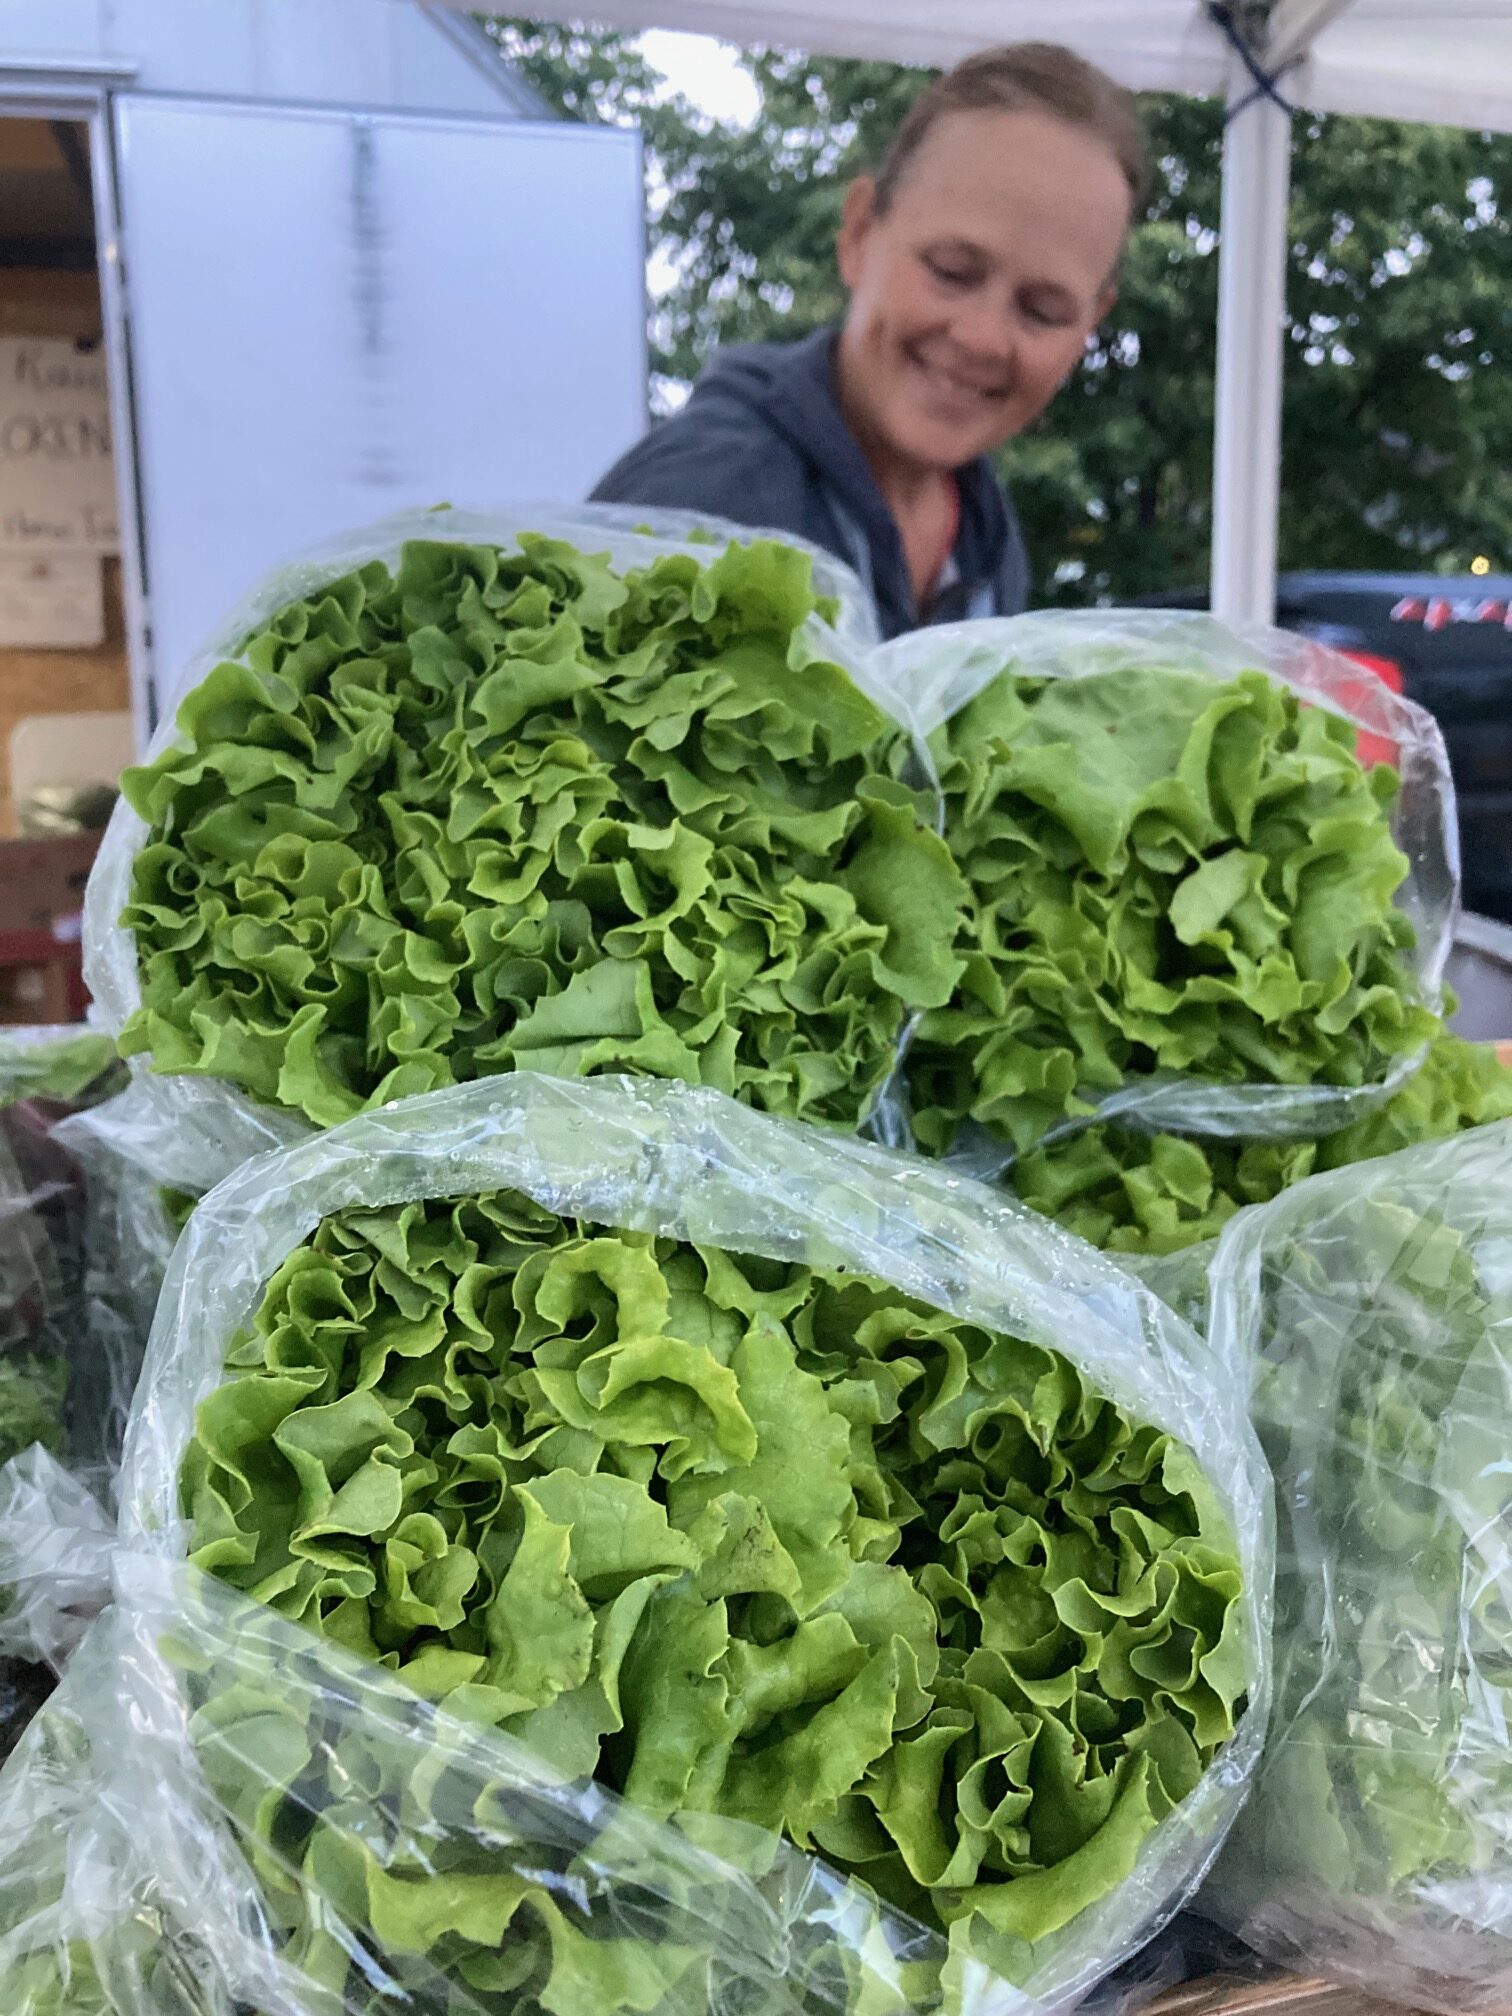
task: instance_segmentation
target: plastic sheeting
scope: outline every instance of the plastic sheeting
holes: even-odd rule
[[[1455,2016],[1505,2009],[1512,1998],[1512,1526],[1512,1122],[1309,1180],[1266,1207],[1236,1216],[1202,1265],[1195,1254],[1141,1270],[1175,1301],[1208,1302],[1207,1333],[1216,1351],[1254,1367],[1253,1414],[1274,1470],[1279,1514],[1275,1718],[1256,1789],[1202,1898],[1202,1906],[1275,1964],[1331,1976],[1394,2001]]]
[[[707,563],[730,541],[747,545],[762,533],[692,514],[640,507],[543,505],[487,516],[453,510],[409,511],[333,539],[274,572],[253,589],[175,682],[179,698],[217,664],[240,653],[248,637],[281,608],[375,557],[393,565],[407,539],[517,547],[521,530],[566,541],[622,570],[647,566],[663,555],[686,552]],[[311,1130],[304,1117],[255,1103],[228,1084],[211,1079],[147,1073],[138,1061],[133,1123],[147,1130],[171,1156],[171,1181],[191,1191],[209,1188],[244,1159],[301,1138]],[[85,977],[103,1026],[117,1035],[141,1000],[134,937],[117,922],[130,897],[133,863],[149,829],[123,799],[115,807],[90,879],[86,902],[83,952]],[[867,687],[866,657],[878,634],[870,601],[852,571],[820,549],[782,533],[782,544],[803,551],[813,562],[816,592],[831,605],[832,621],[810,618],[806,642]],[[148,752],[148,760],[180,739],[170,715],[160,725]],[[927,759],[920,750],[921,772],[927,776]]]
[[[1234,1379],[1166,1307],[1075,1239],[975,1185],[748,1111],[711,1092],[643,1081],[560,1082],[525,1073],[400,1103],[240,1170],[195,1210],[170,1269],[129,1434],[113,1591],[55,1699],[0,1783],[0,1977],[27,1984],[26,2016],[62,2008],[158,2016],[169,1981],[197,2016],[227,2016],[240,2002],[278,2016],[398,2009],[475,2016],[510,2003],[508,1928],[521,1911],[551,1946],[552,2016],[607,2009],[888,2015],[935,2005],[976,2016],[1070,2003],[1183,1901],[1236,1812],[1260,1745],[1268,1698],[1269,1487]],[[739,1253],[863,1273],[959,1317],[1067,1354],[1089,1387],[1193,1451],[1235,1537],[1242,1572],[1249,1709],[1191,1794],[1145,1838],[1129,1875],[1066,1926],[1022,1953],[1016,1988],[798,1854],[721,1821],[663,1827],[599,1789],[556,1784],[518,1743],[419,1701],[380,1670],[184,1569],[178,1476],[198,1402],[219,1384],[228,1338],[251,1317],[276,1266],[331,1211],[503,1189],[520,1191],[557,1213]],[[46,1564],[20,1586],[8,1629],[66,1639],[58,1577],[76,1613],[101,1566],[98,1524],[65,1480],[38,1464],[9,1476],[0,1521],[0,1573],[29,1558]]]
[[[1005,672],[1030,679],[1075,679],[1134,668],[1188,672],[1228,682],[1257,668],[1392,749],[1402,787],[1391,809],[1391,832],[1408,865],[1396,902],[1413,926],[1416,941],[1406,962],[1406,991],[1436,1013],[1442,1005],[1442,980],[1455,933],[1460,867],[1452,780],[1441,732],[1428,712],[1375,680],[1363,679],[1353,662],[1315,641],[1268,627],[1233,628],[1195,611],[1098,610],[1030,614],[916,631],[882,646],[869,660],[870,682],[928,736]],[[1097,1119],[1120,1118],[1143,1129],[1246,1138],[1303,1138],[1333,1131],[1387,1099],[1421,1062],[1421,1052],[1396,1059],[1374,1086],[1223,1084],[1154,1073],[1096,1097]],[[1011,1158],[988,1142],[976,1141],[967,1158],[974,1173],[990,1174]],[[1071,1120],[1060,1132],[1076,1131],[1086,1120]]]
[[[101,1483],[118,1457],[125,1410],[155,1298],[154,1285],[133,1353],[119,1332],[123,1299],[110,1282],[124,1256],[112,1237],[117,1203],[105,1173],[81,1152],[69,1128],[125,1077],[108,1041],[99,1034],[64,1025],[0,1032],[0,1417],[0,1462],[36,1439],[90,1470],[92,1482]]]
[[[1076,48],[1132,88],[1221,96],[1231,80],[1230,45],[1209,19],[1205,0],[1059,0],[1052,10],[1043,0],[946,0],[924,12],[906,0],[640,0],[599,0],[595,19],[627,30],[656,27],[715,35],[736,43],[785,46],[821,53],[944,67],[992,43],[1051,38]],[[1280,87],[1290,102],[1316,110],[1512,132],[1512,20],[1499,0],[1302,0],[1278,9],[1272,65],[1306,52],[1306,60],[1286,70]],[[543,0],[540,18],[576,20],[569,0]]]
[[[27,1449],[53,1451],[95,1490],[107,1495],[119,1461],[126,1417],[168,1252],[156,1196],[131,1169],[98,1155],[74,1130],[88,1125],[88,1106],[105,1097],[124,1076],[107,1039],[74,1026],[11,1029],[0,1034],[0,1462]],[[34,1656],[8,1658],[0,1616],[0,1757],[7,1753],[52,1681]]]
[[[836,561],[820,556],[817,584],[835,603],[834,625],[810,618],[814,647],[837,662],[920,743],[921,775],[930,775],[920,738],[1009,665],[1038,677],[1074,677],[1115,663],[1178,666],[1225,680],[1256,666],[1398,750],[1404,783],[1391,818],[1410,871],[1400,901],[1418,936],[1406,985],[1435,1008],[1452,932],[1458,877],[1452,791],[1442,740],[1431,719],[1411,703],[1365,680],[1347,660],[1314,643],[1274,631],[1232,632],[1204,616],[1142,612],[1036,615],[921,632],[878,649],[860,585]],[[584,507],[578,512],[484,520],[447,511],[402,516],[340,539],[264,582],[229,620],[224,634],[188,672],[191,684],[281,606],[367,558],[393,559],[406,536],[515,544],[519,526],[534,525],[629,567],[672,549],[707,556],[722,538],[754,535],[679,514],[654,513],[653,531],[626,529],[647,517],[638,511]],[[1139,1079],[1100,1101],[1101,1116],[1123,1115],[1148,1129],[1290,1137],[1326,1132],[1389,1096],[1417,1061],[1404,1056],[1378,1084],[1356,1088],[1208,1085],[1199,1080]],[[181,1187],[206,1189],[244,1158],[301,1138],[309,1129],[303,1118],[255,1104],[228,1084],[197,1076],[152,1074],[137,1059],[136,1100],[146,1125],[172,1146]],[[90,881],[85,917],[85,973],[108,1028],[117,1033],[140,1000],[134,938],[118,922],[131,890],[133,863],[148,829],[125,802],[117,807]],[[880,1137],[897,1146],[908,1139],[897,1096],[887,1096],[872,1115]],[[153,750],[171,746],[177,730],[166,721]],[[991,1155],[974,1154],[969,1166],[984,1174],[994,1165]]]

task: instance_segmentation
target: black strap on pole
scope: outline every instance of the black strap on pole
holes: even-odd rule
[[[1273,72],[1265,68],[1240,25],[1233,0],[1207,0],[1207,11],[1210,19],[1238,56],[1253,81],[1253,88],[1243,97],[1230,104],[1225,111],[1225,125],[1263,98],[1291,117],[1296,109],[1278,88],[1280,79],[1302,59],[1299,54]]]

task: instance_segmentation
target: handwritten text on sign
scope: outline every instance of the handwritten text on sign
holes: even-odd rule
[[[0,552],[110,552],[118,545],[114,465],[104,359],[98,350],[86,350],[66,340],[0,336]]]

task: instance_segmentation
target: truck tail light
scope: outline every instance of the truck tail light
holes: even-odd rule
[[[1404,692],[1404,676],[1400,664],[1393,660],[1372,654],[1350,650],[1341,654],[1360,667],[1365,674],[1383,684],[1393,693],[1400,694]],[[1361,762],[1369,768],[1385,762],[1395,767],[1399,761],[1399,749],[1391,739],[1362,730],[1358,736],[1357,753]],[[1352,705],[1357,698],[1363,698],[1368,689],[1366,680],[1362,679],[1358,687],[1351,689],[1347,682],[1339,697]]]

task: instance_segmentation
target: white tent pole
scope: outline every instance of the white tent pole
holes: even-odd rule
[[[1224,142],[1213,504],[1212,609],[1224,621],[1248,623],[1274,621],[1280,474],[1283,338],[1287,266],[1291,115],[1262,94],[1231,116]],[[1237,62],[1231,107],[1254,93],[1253,79]]]

